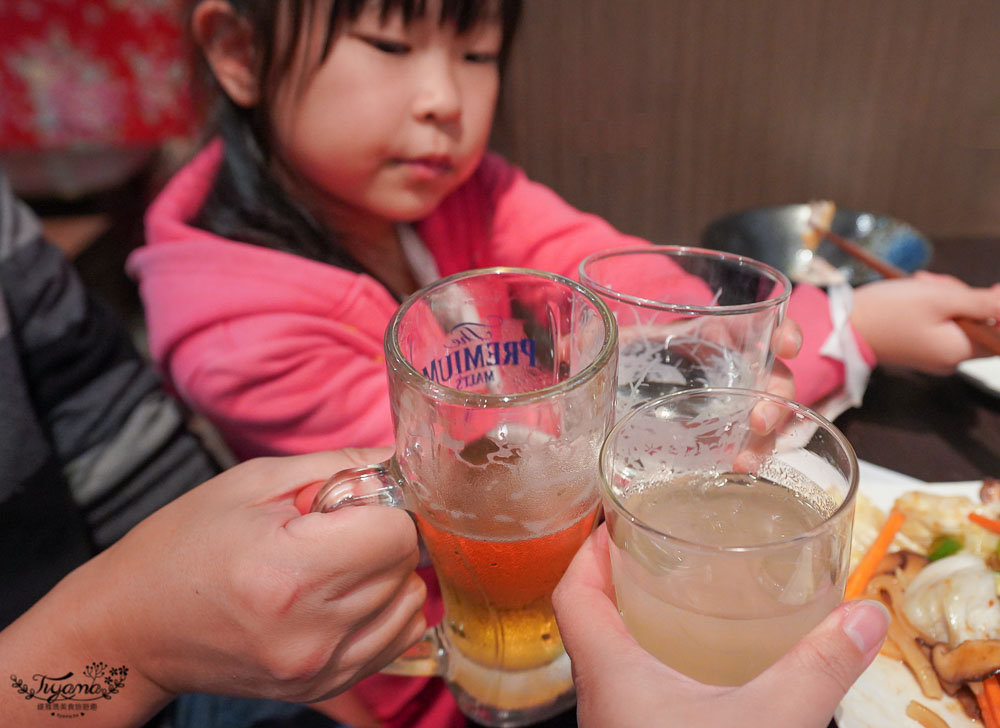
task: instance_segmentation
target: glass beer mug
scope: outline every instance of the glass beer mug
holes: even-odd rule
[[[440,584],[445,613],[441,622],[385,672],[444,677],[466,716],[491,726],[517,726],[539,721],[572,706],[575,699],[570,668],[551,607],[551,594],[573,556],[594,526],[599,507],[596,458],[613,421],[617,363],[617,328],[608,308],[594,293],[564,277],[525,269],[493,268],[452,275],[414,294],[398,309],[386,333],[385,349],[395,436],[395,456],[381,464],[337,473],[319,492],[312,510],[329,511],[346,506],[377,504],[406,508],[413,515]]]

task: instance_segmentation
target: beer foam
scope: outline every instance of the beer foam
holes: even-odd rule
[[[596,455],[599,443],[589,433],[585,441],[562,440],[540,430],[520,424],[504,424],[472,442],[462,443],[460,449],[438,448],[436,458],[409,463],[419,469],[413,476],[417,498],[425,516],[451,531],[475,538],[493,540],[513,540],[539,536],[559,530],[593,510],[599,498],[596,479]]]

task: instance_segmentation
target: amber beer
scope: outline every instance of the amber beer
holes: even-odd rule
[[[552,592],[578,549],[593,528],[596,512],[595,508],[580,519],[559,531],[524,540],[488,540],[450,532],[423,517],[417,516],[419,528],[436,568],[445,605],[447,639],[466,657],[481,666],[504,671],[532,670],[549,664],[564,654],[551,603]]]
[[[509,469],[489,466],[483,471],[457,462],[443,468],[440,462],[426,474],[438,481],[436,503],[424,503],[415,513],[419,530],[437,574],[445,609],[441,636],[460,654],[452,656],[452,681],[472,698],[507,710],[545,704],[570,688],[570,673],[552,609],[551,594],[578,549],[594,527],[599,499],[595,482],[580,478],[563,483],[547,482],[543,488],[527,485],[543,475],[529,464],[514,464]],[[534,491],[535,497],[526,496],[521,507],[511,495]]]

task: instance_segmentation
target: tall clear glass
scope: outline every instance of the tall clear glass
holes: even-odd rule
[[[830,422],[802,405],[764,392],[727,388],[685,390],[645,403],[628,413],[612,430],[602,450],[600,462],[602,493],[610,538],[611,564],[619,611],[630,634],[660,661],[704,683],[730,686],[744,684],[772,664],[842,601],[848,568],[858,474],[856,457],[848,441]],[[749,429],[749,412],[762,401],[780,407],[784,418],[777,430],[764,437]]]
[[[639,248],[611,250],[591,255],[580,264],[580,279],[587,287],[599,294],[612,310],[619,328],[618,416],[642,402],[686,387],[720,386],[765,389],[774,359],[772,336],[784,317],[791,288],[788,278],[777,269],[751,259],[718,251],[676,246],[647,246]]]
[[[394,457],[382,464],[337,474],[320,492],[312,508],[324,511],[370,503],[404,507],[413,514],[440,583],[446,615],[426,634],[423,643],[389,668],[395,673],[444,676],[463,711],[478,722],[494,726],[517,726],[536,722],[571,707],[575,700],[570,668],[551,607],[551,593],[577,550],[594,526],[600,504],[596,457],[613,420],[618,337],[613,317],[599,297],[568,278],[524,269],[499,268],[474,271],[449,277],[414,294],[399,309],[386,332],[385,345],[396,444]]]

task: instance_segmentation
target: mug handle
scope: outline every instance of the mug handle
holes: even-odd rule
[[[406,509],[403,481],[394,457],[380,463],[338,471],[319,489],[311,507],[311,512],[328,513],[346,507],[377,505]],[[447,654],[440,630],[440,624],[427,628],[421,639],[379,671],[384,674],[416,677],[445,676],[447,669]]]
[[[401,485],[401,479],[394,459],[390,458],[384,462],[340,471],[328,479],[317,493],[310,511],[327,513],[348,506],[377,505],[405,508],[404,495]]]

